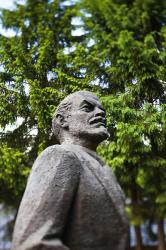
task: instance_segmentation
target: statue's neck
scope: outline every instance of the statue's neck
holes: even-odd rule
[[[77,145],[91,150],[95,152],[96,152],[96,151],[98,144],[99,143],[94,143],[94,141],[86,140],[88,139],[83,140],[79,138],[75,137],[71,137],[73,138],[65,138],[61,144],[63,145],[64,144],[68,144]]]

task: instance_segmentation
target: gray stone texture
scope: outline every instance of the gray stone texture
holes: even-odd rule
[[[105,113],[101,104],[98,98],[90,92],[82,91],[69,96],[63,101],[68,108],[63,110],[63,105],[58,108],[53,120],[53,128],[59,130],[57,136],[61,144],[49,147],[40,154],[33,166],[19,210],[14,231],[12,249],[15,250],[125,250],[127,240],[128,224],[124,211],[124,195],[110,167],[106,166],[102,160],[96,155],[95,150],[99,143],[108,137],[108,133],[105,124]],[[85,102],[91,102],[90,105]]]

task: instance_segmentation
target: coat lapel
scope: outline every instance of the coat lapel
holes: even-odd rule
[[[103,188],[107,194],[109,199],[111,200],[111,204],[116,208],[114,209],[123,216],[124,214],[124,200],[125,198],[123,193],[121,189],[111,168],[105,165],[101,158],[98,157],[95,153],[88,150],[87,149],[85,153],[86,155],[86,159],[89,158],[89,164],[87,164],[87,166],[96,178],[98,181],[103,187]]]
[[[106,166],[101,158],[94,152],[88,149],[81,146],[75,145],[65,145],[66,148],[72,149],[74,153],[76,153],[77,156],[80,161],[83,162],[83,166],[84,165],[86,161],[86,167],[90,170],[95,177],[102,186],[111,202],[111,203],[120,214],[124,214],[124,196],[122,191],[119,185],[116,180],[116,178],[110,167]]]

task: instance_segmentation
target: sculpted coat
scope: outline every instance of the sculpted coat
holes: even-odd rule
[[[33,167],[19,211],[14,233],[13,250],[111,250],[124,250],[127,238],[127,221],[124,212],[124,198],[120,187],[116,180],[114,175],[109,167],[105,166],[101,159],[92,151],[84,147],[71,145],[56,145],[48,148],[38,157]]]

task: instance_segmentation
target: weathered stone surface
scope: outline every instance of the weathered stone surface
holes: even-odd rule
[[[124,196],[120,187],[110,167],[104,165],[103,161],[95,153],[96,148],[101,141],[107,138],[108,134],[105,124],[105,113],[99,100],[96,96],[89,92],[77,92],[67,97],[59,106],[53,120],[53,127],[56,135],[59,140],[61,145],[55,145],[48,148],[38,157],[33,166],[20,207],[17,218],[13,238],[13,250],[109,250],[124,250],[126,245],[128,223],[124,211]]]

